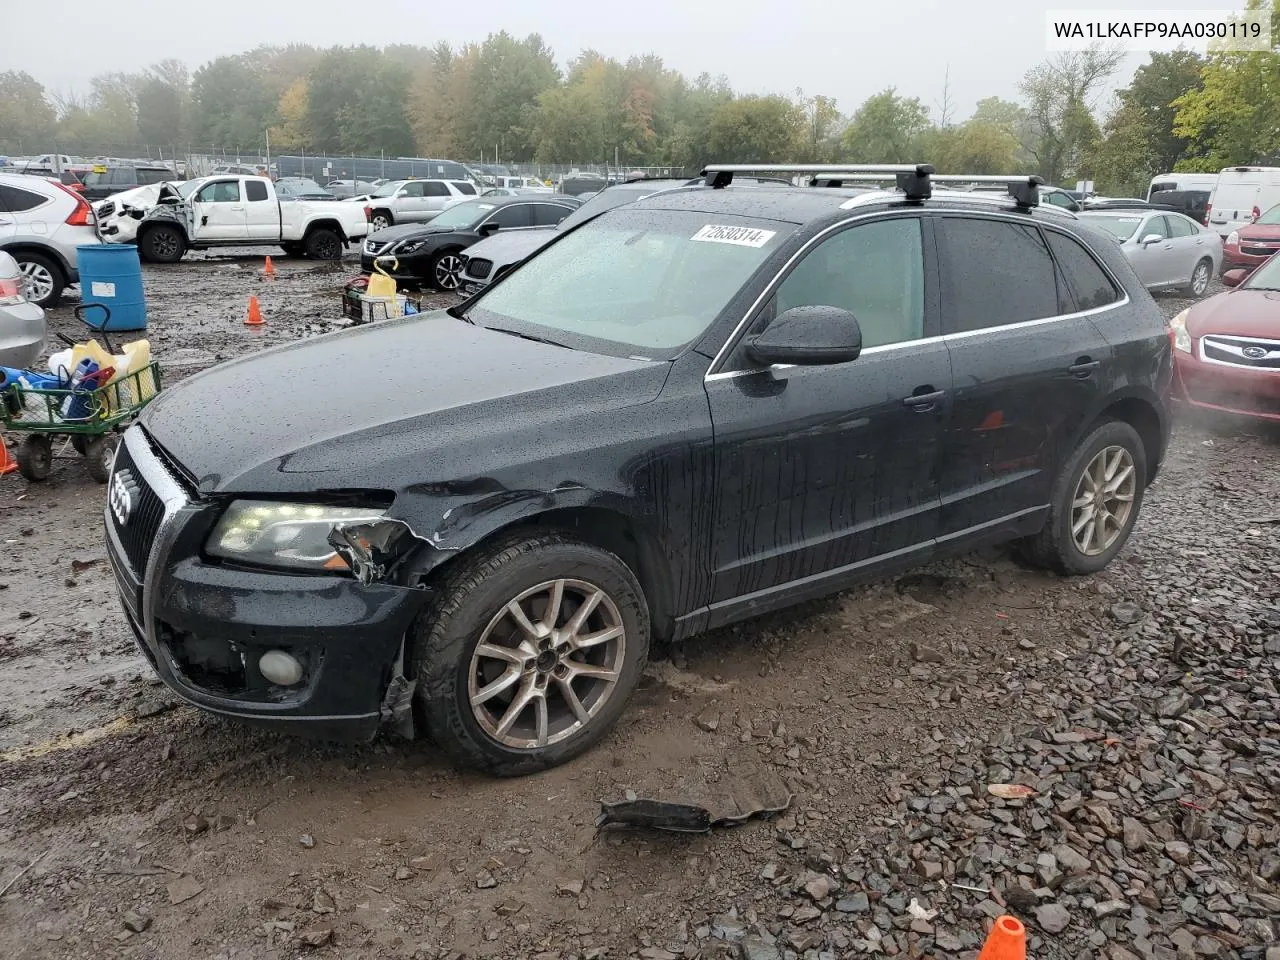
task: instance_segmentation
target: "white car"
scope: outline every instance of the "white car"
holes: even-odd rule
[[[26,297],[42,308],[56,306],[66,285],[78,284],[77,246],[102,243],[96,231],[94,210],[82,196],[55,179],[23,174],[0,174],[0,249],[10,253],[21,269],[26,281]]]
[[[451,206],[475,198],[478,194],[475,183],[464,180],[426,179],[392,180],[373,192],[366,203],[371,230],[378,230],[399,223],[427,222]]]
[[[189,191],[188,185],[196,181],[168,181],[164,184],[153,184],[136,187],[110,196],[94,205],[100,232],[104,240],[113,243],[131,244],[135,242],[139,225],[147,213],[157,205],[161,187],[167,185],[185,197]]]

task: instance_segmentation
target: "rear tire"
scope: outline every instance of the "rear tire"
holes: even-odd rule
[[[26,283],[26,295],[30,301],[44,309],[55,307],[60,301],[65,285],[65,277],[61,267],[53,258],[40,253],[29,251],[21,251],[13,254]]]
[[[138,245],[141,258],[149,262],[171,264],[179,261],[186,252],[186,240],[180,229],[169,225],[161,224],[152,227],[141,237]]]
[[[412,641],[414,675],[417,679],[416,709],[432,739],[458,763],[504,777],[525,774],[562,764],[593,746],[615,724],[639,680],[649,649],[650,617],[644,594],[633,572],[613,554],[558,533],[527,533],[504,539],[463,559],[438,588],[437,599],[416,624]],[[560,599],[550,627],[544,626],[558,582]],[[573,623],[589,596],[596,599],[582,624]],[[513,606],[524,612],[525,626],[510,614]],[[507,714],[523,696],[524,703],[508,723]]]
[[[1209,258],[1203,258],[1195,265],[1191,276],[1184,290],[1187,296],[1198,299],[1204,296],[1213,274],[1212,263]]]
[[[18,446],[16,457],[21,475],[30,481],[36,482],[46,480],[51,473],[52,455],[52,445],[49,437],[41,434],[29,434]]]
[[[1148,470],[1145,449],[1136,429],[1124,421],[1108,420],[1095,427],[1068,458],[1053,485],[1049,514],[1041,532],[1020,542],[1021,551],[1031,563],[1068,575],[1092,574],[1105,568],[1125,545],[1138,518],[1145,491]],[[1098,514],[1105,507],[1106,517]]]
[[[311,231],[306,237],[304,243],[305,252],[309,258],[319,260],[337,260],[341,258],[342,246],[342,241],[340,237],[335,231],[325,228],[318,228]]]

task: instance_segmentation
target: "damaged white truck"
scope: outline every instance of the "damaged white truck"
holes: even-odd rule
[[[324,260],[339,259],[345,245],[366,235],[369,228],[363,206],[332,201],[295,200],[279,197],[270,178],[251,176],[214,176],[180,184],[168,183],[160,185],[157,198],[137,223],[134,239],[144,262],[175,263],[189,250],[228,246],[280,245],[286,254]],[[129,228],[106,234],[108,240],[128,243]],[[138,219],[139,206],[131,206],[129,212],[119,211],[121,219]]]

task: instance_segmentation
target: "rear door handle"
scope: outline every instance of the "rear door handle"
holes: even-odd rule
[[[945,390],[934,390],[930,387],[922,387],[917,390],[926,392],[916,392],[902,400],[904,405],[916,412],[927,412],[933,409],[945,396]]]
[[[1070,373],[1075,377],[1079,379],[1088,379],[1100,365],[1100,361],[1092,360],[1083,360],[1072,365],[1068,368]]]

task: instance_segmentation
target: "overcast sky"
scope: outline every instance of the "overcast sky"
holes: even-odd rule
[[[4,44],[0,69],[26,70],[54,92],[84,91],[91,76],[104,71],[135,71],[167,56],[184,60],[192,69],[220,55],[239,53],[263,43],[368,44],[482,41],[490,32],[540,33],[562,64],[586,47],[619,58],[651,51],[688,76],[724,74],[739,93],[792,93],[795,89],[835,97],[842,112],[850,113],[868,96],[892,84],[903,94],[920,97],[936,116],[948,64],[957,120],[967,116],[976,101],[991,94],[1015,99],[1018,78],[1045,55],[1045,13],[1050,10],[1106,7],[1104,0],[1087,0],[1072,7],[1069,0],[928,0],[850,3],[846,0],[740,0],[736,3],[656,0],[628,4],[614,0],[491,0],[446,4],[415,0],[308,0],[304,3],[175,3],[171,0],[72,0],[59,6],[59,16],[75,27],[53,29],[48,8],[38,3],[3,0],[4,33],[23,42]],[[1239,9],[1244,0],[1124,1],[1129,9]],[[1147,56],[1130,55],[1120,86]]]

